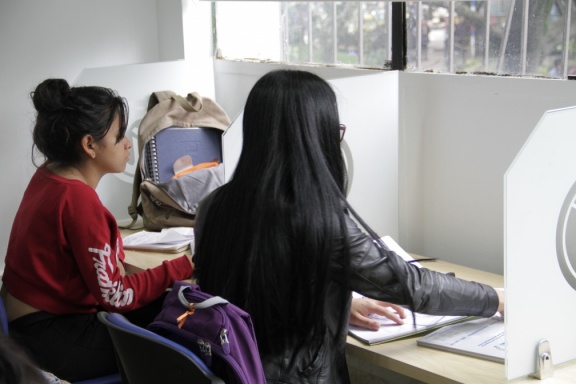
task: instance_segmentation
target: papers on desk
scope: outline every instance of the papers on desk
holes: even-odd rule
[[[481,318],[457,324],[447,326],[439,329],[417,340],[417,345],[434,348],[489,360],[504,363],[505,359],[505,324],[503,320],[500,316],[495,316],[491,318]]]
[[[411,310],[405,309],[406,318],[404,320],[404,324],[400,325],[382,316],[373,314],[368,317],[378,320],[380,324],[380,329],[376,331],[349,325],[349,334],[354,337],[368,344],[374,344],[386,342],[432,330],[439,327],[470,318],[466,316],[439,316],[415,313],[416,324],[414,324]],[[386,236],[381,238],[385,245],[405,260],[410,262],[417,267],[421,267],[421,263],[413,262],[415,259],[404,250],[389,236]],[[356,292],[352,296],[357,297]]]
[[[143,231],[132,234],[123,238],[123,244],[125,249],[132,250],[155,251],[175,253],[182,252],[188,249],[193,244],[194,238],[193,228],[187,227],[175,227],[171,228],[166,228],[159,232],[153,232]]]
[[[414,326],[411,310],[405,309],[406,318],[404,320],[404,324],[400,325],[382,316],[371,314],[369,318],[377,319],[380,324],[380,329],[376,331],[349,325],[349,333],[354,337],[370,345],[375,344],[382,343],[413,335],[434,329],[441,326],[464,320],[467,316],[438,316],[415,313],[416,323]]]

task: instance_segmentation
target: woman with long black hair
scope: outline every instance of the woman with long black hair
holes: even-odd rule
[[[205,199],[198,211],[196,226],[195,276],[204,291],[224,297],[247,311],[252,317],[267,379],[270,383],[349,383],[345,353],[346,336],[352,290],[374,299],[410,306],[414,311],[439,315],[466,315],[491,316],[504,307],[501,297],[493,288],[413,266],[388,249],[352,209],[345,196],[346,171],[340,145],[343,128],[340,124],[335,94],[327,82],[312,73],[295,70],[277,70],[263,76],[250,91],[244,111],[242,151],[232,179]]]

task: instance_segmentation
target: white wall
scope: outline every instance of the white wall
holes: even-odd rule
[[[73,84],[84,68],[92,68],[130,64],[154,62],[164,59],[159,49],[161,45],[171,61],[183,51],[182,38],[172,38],[167,32],[159,37],[158,24],[163,22],[161,16],[181,7],[181,0],[108,0],[88,1],[66,0],[0,0],[0,121],[0,130],[4,139],[0,141],[2,188],[0,199],[0,273],[4,268],[4,258],[12,222],[24,190],[35,169],[31,162],[31,132],[35,116],[29,94],[39,82],[50,77],[61,77]]]
[[[576,105],[576,81],[478,76],[402,73],[400,77],[400,216],[400,244],[408,251],[503,274],[503,177],[510,164],[546,110]]]

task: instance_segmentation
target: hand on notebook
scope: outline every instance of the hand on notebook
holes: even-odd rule
[[[379,301],[364,297],[362,298],[354,298],[352,301],[350,317],[349,321],[351,325],[373,330],[378,330],[380,326],[378,321],[367,317],[371,314],[375,314],[386,317],[400,325],[404,323],[402,319],[406,318],[403,308],[397,305],[386,302]]]

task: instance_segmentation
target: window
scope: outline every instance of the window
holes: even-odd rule
[[[410,70],[434,70],[447,72],[484,73],[560,77],[570,75],[576,64],[574,53],[575,31],[571,32],[570,27],[574,22],[571,12],[572,0],[494,0],[492,1],[480,1],[408,2],[407,9],[408,60]]]
[[[474,1],[413,1],[402,3],[386,1],[325,1],[295,2],[253,1],[215,2],[217,57],[236,60],[255,60],[305,64],[349,66],[385,69],[391,68],[393,54],[405,54],[405,70],[459,73],[487,73],[499,75],[523,75],[562,78],[576,74],[575,33],[573,29],[572,0],[478,0]],[[393,19],[393,10],[400,3],[404,20]],[[404,47],[393,43],[395,34],[405,33]]]

